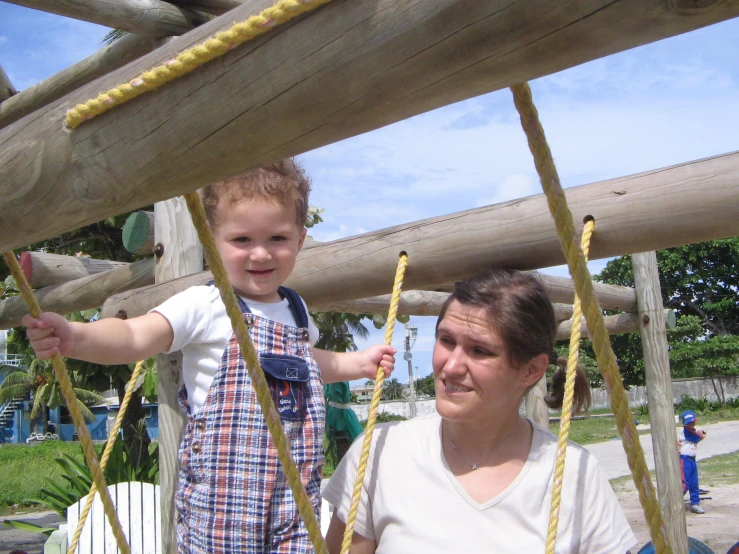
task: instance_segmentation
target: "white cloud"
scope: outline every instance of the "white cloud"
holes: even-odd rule
[[[8,37],[3,35],[0,35],[0,46],[2,46],[8,43]]]

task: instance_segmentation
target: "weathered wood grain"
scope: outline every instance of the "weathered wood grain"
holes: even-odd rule
[[[153,274],[154,258],[149,258],[111,271],[95,274],[88,277],[35,291],[36,297],[43,311],[51,311],[63,314],[97,308],[101,306],[110,295],[146,285],[153,282]],[[21,297],[11,297],[0,302],[0,330],[19,326],[21,318],[28,313],[27,307]]]
[[[0,65],[0,108],[4,102],[13,96],[17,94],[17,91],[11,82],[7,75]]]
[[[21,253],[19,260],[27,280],[33,288],[41,288],[56,285],[130,265],[126,262],[120,262],[83,257],[59,255],[50,253],[25,251]]]
[[[321,306],[335,300],[347,300],[385,294],[393,281],[399,251],[409,253],[409,265],[403,289],[435,290],[439,286],[492,267],[531,269],[560,265],[564,260],[544,196],[537,196],[420,221],[328,243],[301,252],[293,273],[286,283],[300,292],[310,306]],[[662,249],[692,242],[739,235],[739,154],[735,153],[641,174],[568,189],[568,202],[577,222],[590,214],[596,219],[598,232],[592,238],[590,260],[650,249]],[[112,305],[141,314],[178,291],[211,279],[210,273],[192,276],[152,288],[111,298],[102,311],[109,315]]]
[[[177,551],[176,534],[176,511],[174,507],[174,496],[177,488],[179,467],[178,450],[186,420],[178,404],[178,392],[182,382],[182,356],[180,352],[169,354],[162,354],[157,357],[158,383],[160,466],[162,528],[162,552],[173,553]],[[180,198],[156,203],[154,207],[154,236],[161,253],[157,260],[155,270],[155,281],[159,283],[203,271],[203,251],[184,199]]]
[[[5,0],[10,3],[105,26],[153,38],[161,38],[185,33],[207,20],[204,16],[194,11],[174,6],[168,2],[160,0]]]
[[[462,0],[359,0],[331,3],[234,50],[178,80],[120,106],[71,132],[62,127],[65,110],[166,60],[184,48],[268,6],[272,0],[249,0],[239,7],[118,70],[83,87],[0,131],[0,252],[28,244],[198,188],[222,178],[398,121],[454,102],[562,70],[607,55],[739,16],[739,2],[702,3],[687,11],[663,0],[598,0],[565,4],[548,0],[506,0],[498,2],[469,2]],[[695,197],[689,213],[704,213],[715,204],[719,209],[713,227],[736,218],[725,210],[730,200],[719,185],[711,197]],[[676,232],[687,242],[703,240],[709,233],[696,231],[683,220]]]
[[[688,552],[688,541],[679,454],[674,417],[673,397],[665,323],[656,252],[634,253],[631,258],[639,310],[638,314],[645,365],[645,374],[653,450],[654,454],[658,498],[672,547],[674,552]]]
[[[609,335],[626,334],[631,333],[640,332],[640,328],[641,316],[637,313],[623,313],[604,317],[606,328]],[[557,341],[570,341],[571,325],[571,321],[562,321],[559,325],[556,336]],[[582,337],[588,337],[589,333],[587,325],[583,319],[580,329]],[[673,310],[665,309],[663,316],[665,329],[669,328],[667,321],[669,321],[668,316]]]

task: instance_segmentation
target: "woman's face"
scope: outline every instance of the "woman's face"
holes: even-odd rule
[[[509,417],[518,412],[519,405],[528,384],[532,384],[530,362],[519,368],[513,367],[509,361],[504,343],[490,324],[486,312],[481,308],[464,305],[455,300],[449,306],[443,320],[439,323],[432,361],[435,383],[437,410],[444,419],[456,422],[487,422],[492,418]]]

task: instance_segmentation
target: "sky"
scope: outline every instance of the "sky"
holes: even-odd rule
[[[590,62],[531,82],[533,93],[564,187],[576,186],[739,150],[739,18]],[[311,205],[323,207],[323,222],[309,232],[316,240],[329,241],[404,223],[541,193],[538,178],[508,89],[458,103],[298,156],[313,181]],[[97,51],[108,28],[0,2],[0,64],[17,90],[23,90]],[[412,318],[419,336],[412,349],[414,373],[419,377],[430,374],[435,318]],[[398,355],[395,376],[402,382],[408,382],[407,363]],[[401,349],[406,331],[398,324],[392,344]],[[382,332],[373,330],[368,341],[358,341],[360,347],[382,341]],[[590,262],[590,273],[599,273],[607,260]],[[566,267],[543,269],[550,274],[567,275]]]

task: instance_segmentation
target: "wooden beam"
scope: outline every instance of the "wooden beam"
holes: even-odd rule
[[[604,318],[607,331],[609,335],[626,334],[631,333],[640,332],[641,316],[637,313],[622,313],[617,315],[605,316]],[[571,329],[571,321],[562,321],[559,325],[556,337],[556,341],[569,341]],[[662,316],[664,323],[663,327],[666,329],[674,327],[675,316],[673,310],[668,309],[664,309]],[[581,337],[589,337],[589,332],[587,326],[584,320],[581,324]]]
[[[674,552],[688,552],[688,543],[679,454],[674,417],[673,395],[665,323],[656,252],[645,252],[632,254],[632,265],[639,309],[638,316],[645,363],[645,375],[659,503],[667,529],[668,537]]]
[[[12,124],[0,132],[0,251],[30,244],[114,215],[200,188],[219,179],[353,136],[439,107],[571,67],[581,63],[738,16],[739,2],[700,3],[687,11],[675,3],[662,0],[575,2],[563,8],[560,2],[533,0],[471,3],[463,0],[360,0],[333,3],[243,45],[177,81],[120,106],[71,132],[62,125],[65,110],[166,61],[179,51],[270,5],[272,0],[248,0],[243,5],[118,70],[67,95],[57,103]],[[713,201],[720,209],[713,225],[737,220],[725,208],[736,204],[714,183],[714,194],[690,207],[689,213],[707,211]],[[681,219],[676,231],[686,242],[703,240],[712,233],[691,232],[690,218]],[[638,216],[661,219],[662,197],[658,203],[638,212]],[[668,213],[674,223],[678,214]]]
[[[47,287],[83,278],[129,265],[129,263],[95,259],[86,257],[68,256],[48,253],[27,251],[21,253],[19,261],[27,280],[33,288]]]
[[[17,94],[17,91],[13,85],[5,72],[0,65],[0,108],[3,103],[11,97]]]
[[[92,55],[43,81],[17,94],[0,105],[0,128],[4,127],[17,120],[49,104],[82,86],[152,51],[154,47],[152,39],[133,35],[127,35],[113,43],[102,48]]]
[[[633,288],[593,282],[594,290],[601,309],[629,312],[637,312],[636,294]],[[571,278],[546,274],[536,272],[537,276],[541,281],[551,302],[557,304],[573,304],[575,293],[574,284]],[[432,288],[440,292],[452,292],[455,284],[447,284]],[[572,317],[570,313],[566,318]]]
[[[191,10],[180,8],[161,0],[117,0],[113,1],[95,0],[4,0],[10,3],[34,9],[93,23],[152,38],[161,38],[173,35],[181,35],[208,20],[203,15]]]
[[[182,384],[182,352],[169,353],[157,356],[160,445],[160,498],[162,533],[162,552],[177,552],[176,529],[177,512],[174,508],[174,498],[177,487],[179,470],[178,451],[186,419],[178,404],[178,392]],[[202,271],[203,267],[203,251],[183,197],[155,204],[156,222],[155,231],[156,241],[161,247],[155,270],[155,282],[168,281],[178,277]]]
[[[404,290],[429,290],[483,270],[495,267],[530,269],[560,265],[563,257],[544,196],[537,196],[411,223],[332,242],[301,252],[294,271],[286,284],[298,290],[310,306],[323,306],[334,300],[347,300],[385,294],[393,281],[399,252],[403,250],[409,253],[409,267],[404,285]],[[592,240],[590,260],[649,249],[663,249],[687,243],[739,235],[739,188],[735,185],[739,173],[739,152],[706,160],[566,190],[576,222],[591,214],[597,222],[597,231]],[[102,312],[110,315],[110,307],[129,310],[134,314],[143,313],[178,291],[212,278],[209,273],[187,277],[164,285],[110,298]]]
[[[170,0],[171,3],[175,5],[196,10],[215,15],[220,15],[241,5],[244,0]]]
[[[402,291],[398,308],[398,313],[402,315],[421,316],[438,316],[442,306],[449,296],[449,293],[443,292],[412,290]],[[380,296],[341,302],[334,302],[327,304],[309,307],[311,311],[339,312],[377,314],[387,314],[391,295]],[[572,314],[572,306],[565,304],[555,304],[555,318],[560,321],[570,318]]]
[[[153,274],[154,258],[147,258],[124,267],[62,284],[37,290],[35,294],[43,311],[51,311],[62,314],[96,308],[100,307],[111,294],[143,286],[153,282]],[[0,330],[20,326],[20,320],[28,311],[26,306],[21,297],[11,297],[0,302]]]

